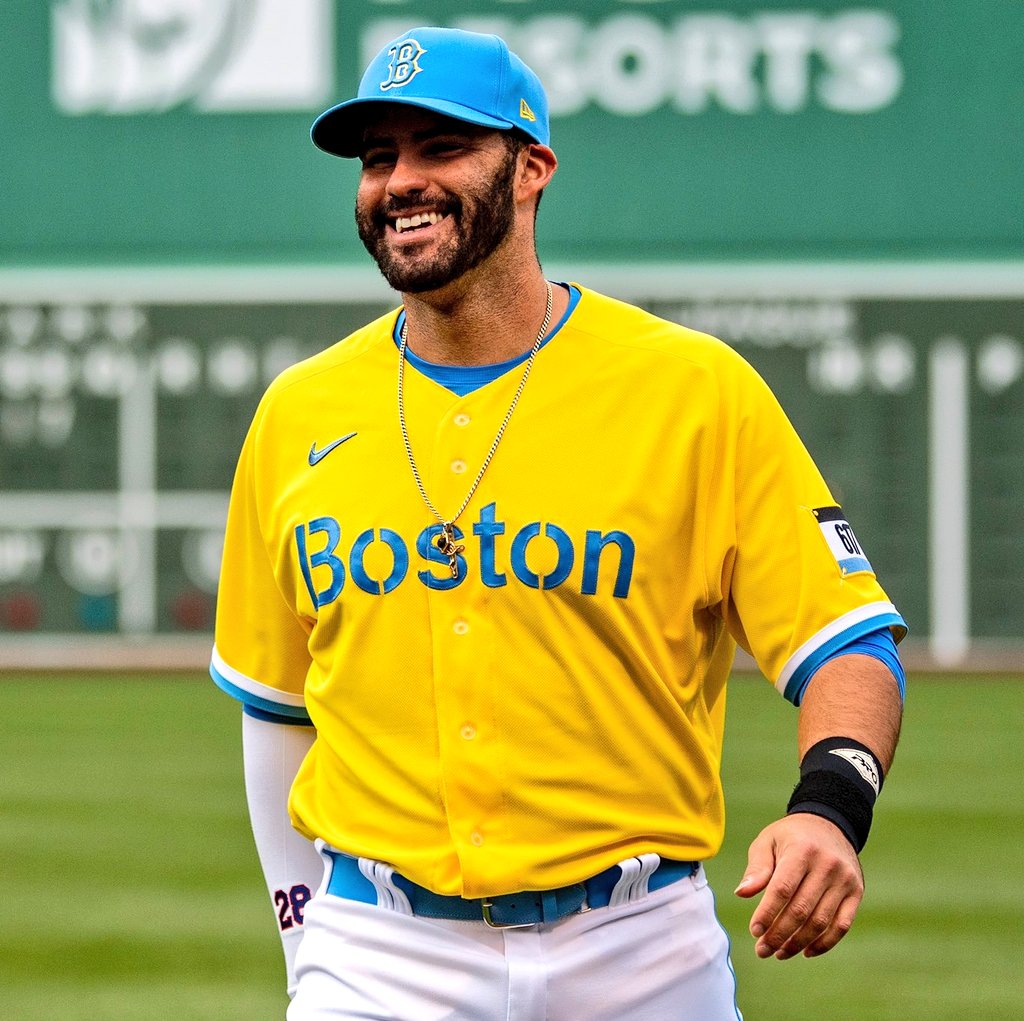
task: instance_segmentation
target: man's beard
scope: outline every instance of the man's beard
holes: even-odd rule
[[[391,287],[400,292],[419,293],[437,289],[455,280],[490,256],[508,235],[514,220],[515,209],[512,194],[518,158],[510,147],[502,163],[491,177],[466,193],[463,199],[444,191],[436,198],[425,192],[410,201],[390,200],[372,212],[356,205],[355,216],[359,237]],[[387,219],[425,205],[450,218],[455,236],[426,259],[394,252],[386,242]]]

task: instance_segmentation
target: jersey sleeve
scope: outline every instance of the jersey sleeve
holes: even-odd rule
[[[763,673],[789,701],[799,704],[809,671],[832,651],[883,626],[890,628],[897,642],[907,633],[904,621],[877,580],[869,560],[846,517],[771,391],[751,367],[735,356],[733,384],[723,391],[719,449],[720,458],[718,496],[710,518],[714,563],[722,573],[711,582],[720,587],[722,615],[731,634],[755,659]]]
[[[210,670],[213,680],[224,691],[253,709],[307,723],[308,719],[303,692],[311,657],[307,648],[308,626],[299,618],[278,584],[271,549],[261,524],[261,496],[265,498],[258,485],[258,449],[260,441],[261,411],[257,411],[238,461],[229,506],[217,602],[215,641]]]

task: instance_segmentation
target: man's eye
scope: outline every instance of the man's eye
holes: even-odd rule
[[[428,150],[429,154],[433,155],[442,156],[454,154],[459,152],[464,148],[464,144],[454,141],[437,141],[430,146]]]
[[[369,168],[377,168],[394,163],[394,154],[388,151],[379,150],[381,151],[371,151],[363,154],[362,159],[363,166]]]

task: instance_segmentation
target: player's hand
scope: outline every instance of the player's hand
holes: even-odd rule
[[[805,957],[818,956],[833,948],[851,927],[864,891],[863,873],[855,850],[839,829],[826,819],[811,814],[796,813],[771,824],[760,833],[750,846],[746,872],[735,893],[742,897],[751,897],[764,890],[764,896],[751,918],[750,933],[756,939],[755,952],[762,958],[775,957],[782,961],[803,952]]]

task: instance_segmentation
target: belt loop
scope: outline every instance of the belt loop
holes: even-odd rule
[[[541,907],[541,916],[543,921],[547,921],[559,918],[559,899],[556,891],[544,891],[540,893]]]
[[[634,883],[640,872],[641,866],[640,860],[634,857],[626,859],[618,863],[621,874],[612,891],[609,901],[609,907],[617,907],[630,902]]]
[[[413,912],[411,904],[406,894],[393,882],[394,868],[386,863],[361,857],[358,861],[358,866],[362,875],[372,883],[377,894],[378,906],[402,914],[411,916]]]
[[[647,895],[650,877],[657,869],[661,862],[660,855],[651,853],[627,859],[618,863],[622,873],[611,894],[609,906],[616,907],[639,900]]]
[[[640,872],[633,884],[633,899],[640,899],[647,896],[649,890],[648,886],[650,878],[659,867],[661,862],[660,856],[654,852],[639,856]]]

